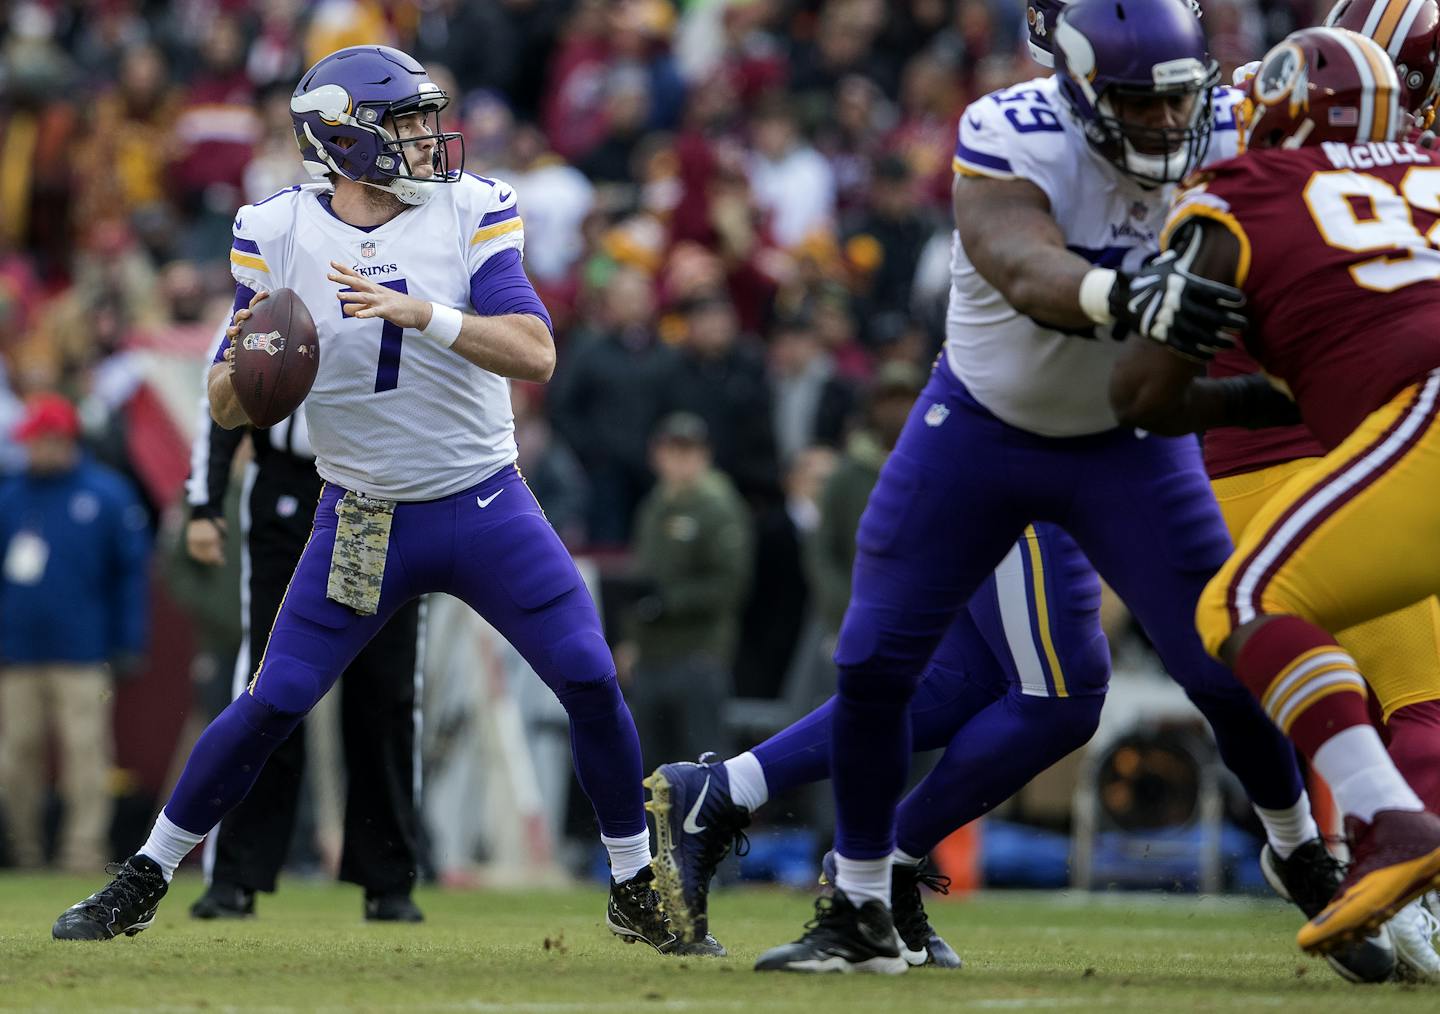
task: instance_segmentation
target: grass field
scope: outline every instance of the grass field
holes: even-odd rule
[[[190,921],[185,909],[201,888],[196,878],[177,878],[154,926],[139,936],[102,944],[56,943],[48,935],[58,911],[99,885],[71,877],[0,877],[0,1008],[67,1010],[126,1009],[150,1012],[199,1009],[471,1011],[546,1014],[666,1011],[846,1014],[980,1010],[1171,1011],[1435,1011],[1440,989],[1404,986],[1352,987],[1293,948],[1297,917],[1280,903],[1139,896],[993,894],[933,904],[934,921],[967,962],[964,971],[913,970],[903,977],[804,977],[754,974],[750,967],[759,950],[794,937],[808,912],[808,897],[764,890],[726,891],[713,900],[713,928],[732,951],[728,960],[668,959],[615,940],[601,925],[603,894],[591,888],[552,892],[418,893],[429,920],[419,927],[364,924],[357,889],[292,882],[278,895],[261,897],[260,918],[236,924]]]

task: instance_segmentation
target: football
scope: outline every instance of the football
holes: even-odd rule
[[[243,322],[237,339],[232,380],[240,404],[255,427],[272,427],[293,413],[308,394],[317,374],[320,352],[316,327],[309,311],[296,293],[289,289],[277,289],[255,306],[249,319]]]

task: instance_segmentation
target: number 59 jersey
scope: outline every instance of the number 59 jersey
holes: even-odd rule
[[[1035,79],[985,96],[968,107],[961,119],[953,166],[959,175],[1002,180],[1026,180],[1044,192],[1069,249],[1097,266],[1132,271],[1157,248],[1173,187],[1147,189],[1120,173],[1093,150],[1061,97],[1056,78]],[[946,353],[951,369],[980,403],[1010,425],[1046,436],[1072,436],[1106,431],[1118,425],[1107,395],[1110,373],[1122,347],[1107,328],[1064,331],[1018,313],[972,266],[957,232],[952,239],[951,286],[946,328]],[[1229,158],[1236,152],[1236,107],[1242,96],[1234,89],[1216,89],[1209,160]]]
[[[523,249],[523,230],[513,187],[466,173],[454,183],[442,186],[428,203],[407,209],[390,221],[367,231],[343,222],[328,208],[329,188],[323,184],[295,186],[240,210],[234,222],[231,268],[237,282],[257,292],[289,287],[299,294],[317,324],[321,352],[318,376],[303,406],[320,477],[347,489],[392,500],[411,501],[442,498],[476,484],[516,459],[516,448],[508,382],[417,333],[378,319],[344,317],[338,295],[342,287],[328,279],[331,260],[347,265],[376,283],[426,301],[470,311],[471,278],[492,257],[506,249]]]
[[[1342,441],[1366,416],[1440,364],[1440,156],[1408,142],[1372,142],[1354,145],[1330,142],[1314,148],[1255,150],[1206,170],[1178,198],[1163,235],[1167,241],[1186,220],[1202,217],[1227,229],[1240,244],[1239,283],[1246,294],[1249,323],[1243,341],[1245,349],[1269,373],[1287,383],[1307,425],[1328,450]]]

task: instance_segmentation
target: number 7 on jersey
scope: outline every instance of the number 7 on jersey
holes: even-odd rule
[[[380,319],[381,329],[381,337],[374,390],[375,394],[397,389],[398,385],[398,378],[403,342],[403,328],[387,320]],[[378,283],[402,294],[409,294],[406,280],[402,278],[382,281]],[[355,291],[350,288],[345,288],[339,291]],[[344,317],[344,305],[341,304],[341,312]],[[354,319],[345,317],[346,322]]]

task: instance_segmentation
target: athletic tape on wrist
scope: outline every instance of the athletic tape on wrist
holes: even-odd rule
[[[457,309],[432,302],[432,317],[427,327],[421,331],[422,335],[446,347],[453,346],[461,331],[463,322],[463,314]]]
[[[1109,325],[1115,321],[1109,305],[1110,294],[1116,284],[1117,274],[1115,270],[1104,268],[1093,268],[1083,276],[1079,292],[1079,302],[1082,310],[1096,325]]]

